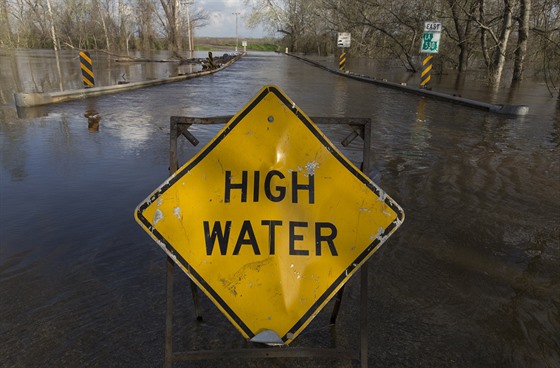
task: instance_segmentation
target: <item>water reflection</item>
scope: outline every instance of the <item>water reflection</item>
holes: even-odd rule
[[[28,175],[28,168],[27,168],[29,152],[26,146],[24,136],[27,132],[27,126],[16,124],[0,124],[0,169],[6,173],[1,175],[0,182],[3,184],[9,181],[22,182]],[[0,203],[0,212],[6,210],[4,203]],[[4,240],[0,238],[0,253],[4,245]],[[4,196],[0,193],[0,200]]]
[[[88,127],[88,131],[91,132],[98,132],[101,119],[101,117],[97,111],[94,103],[91,107],[90,105],[83,116],[87,118]]]
[[[560,92],[559,92],[556,104],[555,119],[554,118],[553,128],[551,133],[551,137],[550,141],[556,146],[554,147],[559,147],[560,145]]]
[[[560,338],[553,326],[558,322],[557,318],[560,307],[554,301],[556,295],[560,294],[560,285],[542,279],[542,272],[550,267],[550,255],[555,253],[553,249],[560,239],[552,240],[542,234],[535,234],[534,239],[527,239],[524,252],[517,261],[522,267],[519,271],[515,265],[509,272],[514,279],[512,284],[513,294],[509,302],[501,304],[499,311],[490,322],[504,338],[515,341],[518,349],[514,351],[509,359],[508,365],[513,366],[522,358],[526,367],[553,367],[560,361]],[[543,299],[544,303],[536,302]],[[547,336],[553,337],[549,340]]]
[[[0,54],[0,104],[13,104],[13,92],[29,93],[34,92],[49,92],[82,88],[82,82],[79,55],[79,50],[62,50],[55,52],[51,50],[9,50],[1,49]],[[98,51],[90,51],[92,66],[95,77],[95,86],[101,86],[116,85],[123,75],[131,82],[153,79],[165,78],[200,70],[200,65],[185,64],[181,66],[178,61],[169,59],[169,55],[167,51],[155,52],[144,55],[136,53],[132,57],[140,57],[142,61],[138,61],[127,59],[119,59],[118,55],[113,55]],[[205,52],[196,51],[194,57],[199,58],[205,56]],[[215,52],[215,56],[222,55],[223,52]]]
[[[17,114],[18,118],[23,119],[29,119],[47,116],[48,114],[48,109],[46,106],[26,107],[21,107],[17,106],[16,109]]]
[[[454,89],[455,91],[459,91],[463,90],[466,84],[467,77],[466,73],[461,73],[457,72],[455,78]],[[460,94],[456,94],[459,95],[460,97]]]
[[[333,97],[334,111],[337,116],[346,116],[346,109],[348,105],[347,101],[348,97],[348,84],[346,80],[342,77],[338,77],[335,83],[335,85]]]
[[[165,258],[158,246],[139,229],[132,217],[133,208],[168,176],[169,115],[203,116],[236,114],[265,83],[277,84],[310,116],[352,115],[372,118],[373,155],[381,186],[407,210],[406,224],[371,260],[370,327],[370,366],[497,366],[526,367],[555,366],[559,360],[560,253],[560,177],[559,154],[560,104],[535,84],[526,84],[511,98],[530,99],[532,113],[524,120],[500,116],[339,78],[280,54],[255,54],[210,77],[22,111],[22,120],[6,109],[0,112],[0,332],[3,337],[0,367],[31,367],[38,366],[147,367],[162,366],[165,300]],[[204,324],[195,325],[189,282],[182,273],[177,284],[177,347],[186,348],[230,347],[244,344],[239,335],[206,297],[202,302]],[[18,83],[29,93],[43,73],[57,70],[45,65],[44,51],[31,51],[14,58],[7,53],[0,54],[1,88],[7,98]],[[348,284],[333,340],[355,342],[359,285]],[[132,81],[145,77],[142,63],[109,63],[112,84],[124,74]],[[62,51],[61,64],[65,73],[65,87],[81,83],[75,52]],[[329,335],[327,330],[316,331],[329,314],[320,313],[295,343],[315,343],[307,337]],[[206,145],[221,127],[197,125],[191,132]],[[349,127],[330,127],[324,131],[332,142],[339,142],[349,135]],[[181,163],[200,150],[183,140],[178,150]],[[342,152],[360,161],[360,138]],[[171,70],[167,63],[152,63],[152,76],[165,75]],[[452,91],[457,82],[455,75],[437,81]],[[35,68],[20,80],[11,74],[13,69],[22,72],[25,65]],[[89,135],[89,117],[100,119],[97,133]],[[282,367],[286,362],[269,360],[253,367]],[[471,83],[467,93],[481,97],[485,92]],[[247,362],[223,362],[226,367],[240,366]],[[110,75],[101,69],[97,79],[108,79]],[[102,56],[96,65],[109,62]]]
[[[61,70],[61,66],[60,57],[58,49],[54,51],[56,52],[55,53],[56,64],[58,75],[59,87],[60,91],[63,91],[64,89],[64,78]]]
[[[429,122],[426,116],[426,98],[419,98],[418,101],[415,120],[413,123],[411,133],[411,141],[413,146],[417,151],[421,151],[429,147],[429,143],[428,142],[431,137],[429,126]]]

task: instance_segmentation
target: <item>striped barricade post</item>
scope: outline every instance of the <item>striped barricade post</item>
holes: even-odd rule
[[[85,88],[89,88],[94,87],[95,84],[94,79],[94,75],[92,65],[92,61],[89,53],[84,51],[80,52],[80,64],[82,75],[82,80]]]
[[[422,88],[428,88],[428,84],[431,78],[432,62],[433,55],[429,55],[424,58],[422,65],[421,81],[420,86]]]
[[[339,62],[339,69],[340,71],[344,71],[345,70],[346,58],[346,52],[343,48],[341,55],[340,53]]]
[[[214,62],[213,56],[212,52],[208,52],[208,56],[207,61],[208,61],[209,69],[214,69],[216,66]]]

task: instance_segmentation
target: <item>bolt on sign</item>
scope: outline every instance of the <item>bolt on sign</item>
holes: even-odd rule
[[[159,187],[136,208],[135,217],[141,226],[205,293],[247,339],[273,332],[283,344],[288,344],[299,334],[358,269],[404,221],[404,214],[399,205],[342,155],[310,119],[276,86],[265,86],[204,148]]]

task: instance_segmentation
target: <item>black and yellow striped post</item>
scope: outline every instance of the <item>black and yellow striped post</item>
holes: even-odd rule
[[[432,61],[431,61],[433,57],[432,55],[427,55],[424,59],[422,65],[424,66],[422,67],[421,80],[420,87],[423,88],[428,88],[428,83],[431,79]]]
[[[80,65],[82,74],[82,78],[83,82],[85,88],[89,88],[94,87],[94,76],[90,54],[87,52],[82,51],[80,54]]]
[[[339,69],[340,71],[344,71],[346,62],[346,52],[344,48],[343,48],[341,53],[339,57]]]
[[[214,62],[213,55],[211,51],[209,52],[208,53],[208,58],[207,58],[209,69],[214,69],[216,66]]]

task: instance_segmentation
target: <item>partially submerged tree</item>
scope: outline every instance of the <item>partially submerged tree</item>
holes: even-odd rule
[[[515,53],[513,75],[512,79],[515,81],[523,79],[525,60],[527,53],[529,39],[530,19],[532,4],[531,0],[520,0],[519,15],[517,18],[518,28],[518,35],[517,46]]]
[[[461,72],[472,66],[486,65],[489,81],[496,85],[501,79],[505,68],[513,66],[513,80],[521,80],[526,73],[528,63],[542,74],[551,89],[555,89],[560,77],[560,5],[557,0],[437,0],[429,2],[421,0],[244,0],[245,4],[251,6],[252,12],[248,18],[248,25],[261,24],[269,31],[283,37],[283,42],[294,52],[334,53],[338,51],[335,44],[337,32],[352,32],[352,52],[361,55],[399,60],[406,69],[412,71],[418,70],[420,38],[424,21],[442,21],[444,30],[442,45],[438,59],[450,63]],[[186,25],[190,23],[193,29],[205,24],[209,17],[200,6],[191,7],[189,22],[186,17],[186,0],[49,0],[52,4],[52,18],[46,0],[0,0],[0,45],[11,47],[51,48],[60,44],[65,47],[127,50],[133,48],[145,50],[167,48],[176,56],[180,56],[186,45]]]
[[[252,12],[247,21],[250,28],[260,24],[271,33],[277,33],[282,34],[290,51],[300,51],[300,43],[306,30],[307,26],[310,26],[306,22],[309,16],[309,11],[313,5],[316,5],[314,0],[309,1],[297,0],[245,0],[245,4],[251,6]]]
[[[165,28],[167,34],[168,46],[169,51],[175,56],[180,57],[180,52],[182,51],[181,36],[179,30],[179,16],[180,0],[160,0],[160,3],[163,9],[165,15],[165,19],[159,18],[162,20],[162,24]]]
[[[534,42],[532,42],[534,59],[539,61],[536,68],[542,75],[552,96],[555,91],[559,92],[560,76],[560,4],[555,0],[533,0],[533,11],[531,15],[531,23],[530,32],[533,36]]]
[[[0,45],[13,46],[13,38],[12,29],[10,23],[8,5],[8,0],[0,0],[0,22],[1,26],[0,33]]]
[[[473,14],[478,4],[478,0],[447,0],[447,4],[451,18],[451,22],[444,26],[444,30],[445,34],[450,40],[454,42],[459,51],[457,58],[457,68],[460,72],[467,71],[469,59],[473,51],[473,47],[475,32],[475,23],[472,17],[466,17],[465,13]]]

